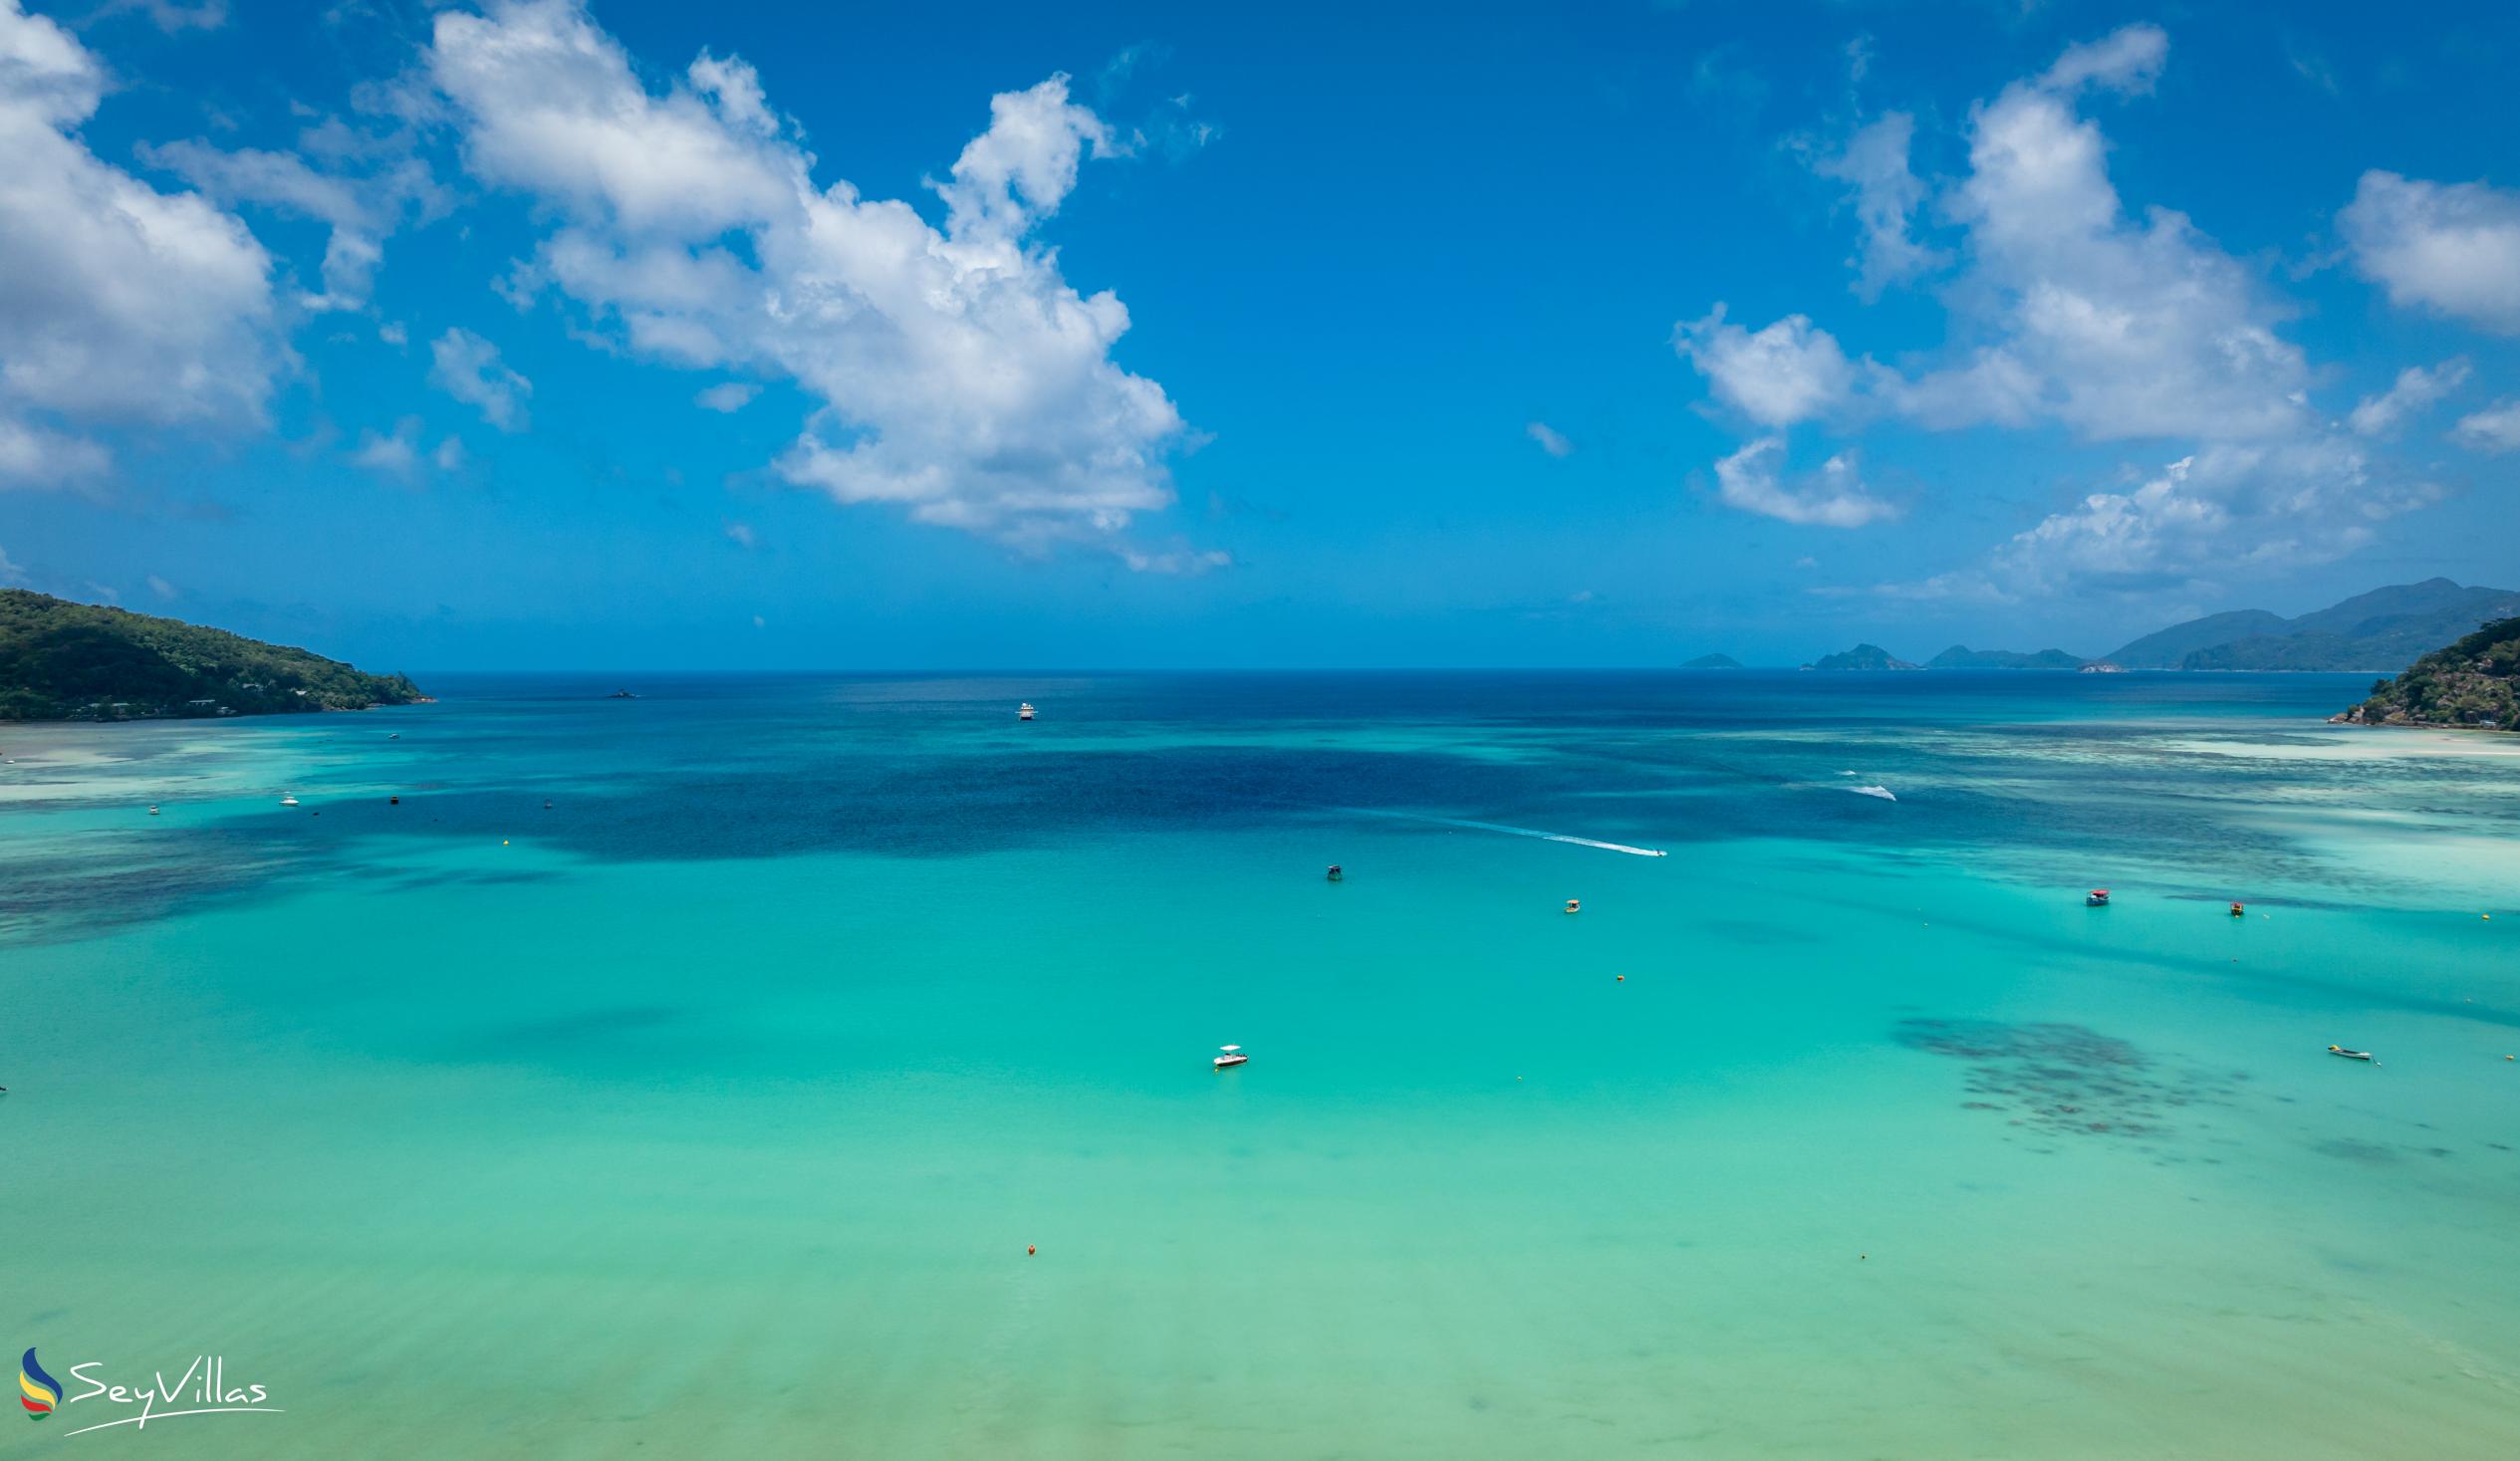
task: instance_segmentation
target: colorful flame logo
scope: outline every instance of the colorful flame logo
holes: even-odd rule
[[[20,1382],[22,1405],[32,1419],[54,1412],[60,1400],[60,1385],[38,1362],[35,1348],[31,1347],[23,1355]]]

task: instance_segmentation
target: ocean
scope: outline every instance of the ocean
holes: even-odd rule
[[[1134,1457],[2487,1458],[2520,1446],[2520,739],[2326,727],[2368,675],[1717,672],[956,676],[427,675],[438,703],[356,715],[0,730],[1,1339],[60,1381],[57,1414],[0,1422],[0,1457],[86,1450],[178,1457]],[[94,1383],[174,1384],[199,1355],[268,1408],[136,1418]]]

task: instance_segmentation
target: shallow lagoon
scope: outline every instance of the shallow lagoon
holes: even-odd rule
[[[441,703],[364,716],[0,731],[0,1061],[5,1329],[46,1357],[140,1373],[217,1352],[289,1413],[178,1418],[77,1438],[174,1456],[930,1455],[2124,1457],[2508,1456],[2520,1442],[2520,962],[2512,885],[2520,759],[2477,737],[2327,728],[2368,676],[1740,674],[639,678],[634,702],[590,678],[426,676]],[[49,1448],[101,1406],[0,1428],[0,1454]],[[1457,826],[1466,820],[1668,851],[1652,858]],[[1254,1061],[1219,1077],[1205,1058],[1230,1040]],[[2378,1069],[2326,1058],[2331,1042],[2379,1050]]]

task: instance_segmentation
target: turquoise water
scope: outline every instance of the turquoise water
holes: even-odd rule
[[[1880,1457],[2504,1457],[2520,1442],[2520,746],[2492,739],[2324,727],[2368,680],[2327,676],[1747,674],[634,680],[429,677],[441,703],[360,716],[0,731],[0,1139],[1,1340],[124,1381],[213,1354],[282,1409],[66,1434],[125,1413],[98,1396],[0,1426],[0,1455],[125,1450],[169,1456]],[[1664,850],[1650,858],[1460,823]],[[2327,1058],[2331,1042],[2377,1050],[2378,1068]],[[1253,1062],[1219,1076],[1207,1057],[1231,1041]]]

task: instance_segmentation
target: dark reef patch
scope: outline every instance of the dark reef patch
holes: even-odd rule
[[[1913,1018],[1893,1026],[1893,1040],[1907,1048],[1960,1061],[1967,1065],[1965,1109],[2005,1112],[2007,1123],[2050,1134],[2148,1139],[2173,1135],[2185,1107],[2228,1100],[2235,1077],[2166,1066],[2122,1040],[2073,1024]]]

